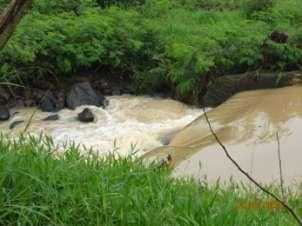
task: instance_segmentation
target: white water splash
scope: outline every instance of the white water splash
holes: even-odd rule
[[[195,108],[191,108],[179,102],[169,99],[154,98],[142,96],[135,96],[125,95],[123,96],[116,96],[108,97],[109,101],[109,106],[105,109],[92,106],[82,106],[73,111],[65,109],[57,113],[61,119],[54,121],[42,121],[42,119],[51,114],[46,112],[37,111],[29,128],[29,132],[37,135],[42,133],[52,137],[56,145],[61,145],[73,142],[98,151],[101,154],[105,154],[114,149],[120,154],[125,155],[134,149],[138,151],[137,154],[141,155],[152,149],[163,145],[163,139],[169,139],[169,136],[181,129],[201,114],[203,110]],[[14,135],[17,135],[24,130],[27,121],[35,109],[33,108],[21,108],[17,109],[13,109],[12,112],[20,112],[15,115],[7,122],[0,122],[0,128],[2,132],[10,132]],[[82,111],[85,107],[89,107],[97,117],[94,123],[81,123],[76,120],[77,114]],[[10,123],[23,119],[24,123],[18,125],[11,132],[9,129]]]

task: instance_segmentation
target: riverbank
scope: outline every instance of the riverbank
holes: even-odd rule
[[[28,83],[23,85],[6,83],[0,84],[0,106],[6,106],[7,108],[24,107],[37,107],[41,110],[47,112],[55,112],[66,108],[73,109],[77,106],[84,105],[93,105],[106,107],[108,103],[103,96],[114,96],[127,94],[134,95],[139,94],[129,82],[122,77],[118,79],[113,79],[108,75],[102,76],[97,73],[87,72],[86,73],[68,78],[55,79],[53,78],[37,80],[32,80]],[[187,104],[199,107],[203,106],[208,107],[214,107],[221,104],[233,95],[243,91],[263,89],[277,88],[294,85],[302,83],[302,71],[297,71],[272,73],[255,71],[250,73],[227,75],[208,81],[205,87],[205,93],[190,98],[181,100]],[[143,94],[155,97],[160,97],[178,99],[174,92],[164,83],[159,82],[153,85],[152,91]]]
[[[105,80],[109,77],[111,81],[125,82],[130,91],[138,94],[155,93],[165,91],[174,98],[189,103],[198,103],[206,92],[207,83],[218,77],[230,74],[238,74],[256,70],[274,72],[299,70],[302,60],[301,40],[302,34],[300,27],[302,16],[298,9],[302,7],[301,1],[297,0],[284,1],[280,0],[266,2],[241,0],[231,2],[222,0],[190,1],[172,0],[150,1],[111,1],[82,0],[65,2],[57,1],[48,2],[42,1],[34,1],[33,6],[16,29],[15,33],[0,54],[0,82],[12,81],[27,86],[38,81],[55,80],[59,82],[76,77],[82,73],[97,74],[98,81]]]
[[[260,193],[233,184],[226,189],[219,186],[208,186],[206,182],[199,184],[193,180],[171,179],[169,170],[154,165],[146,166],[133,157],[116,157],[110,156],[104,160],[92,155],[81,156],[76,147],[66,147],[66,153],[54,158],[55,149],[52,145],[51,140],[42,140],[19,138],[18,142],[12,143],[2,138],[0,142],[0,184],[1,188],[0,193],[0,224],[7,225],[11,224],[54,225],[127,225],[131,224],[150,225],[177,224],[215,225],[295,225],[294,221],[288,213],[274,201]],[[291,205],[301,214],[300,203],[302,197],[300,189],[297,194],[287,194],[287,198]]]

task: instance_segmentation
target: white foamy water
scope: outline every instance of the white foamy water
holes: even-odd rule
[[[143,154],[147,151],[162,145],[169,140],[173,134],[181,129],[201,114],[203,110],[195,108],[191,108],[179,102],[169,99],[165,99],[141,96],[135,96],[126,95],[122,96],[116,96],[108,97],[109,101],[109,106],[105,109],[92,106],[82,106],[73,111],[65,109],[57,113],[61,119],[54,121],[41,121],[51,113],[42,112],[34,108],[26,108],[12,109],[11,113],[18,112],[9,121],[0,123],[0,130],[3,132],[8,132],[15,136],[23,131],[32,113],[36,110],[34,117],[30,126],[28,132],[38,135],[42,133],[52,137],[56,145],[61,145],[72,142],[82,145],[88,148],[92,148],[102,154],[108,153],[114,149],[117,152],[124,155],[135,149],[139,155]],[[85,107],[89,107],[97,117],[94,123],[81,123],[76,120],[77,114],[82,111]],[[8,129],[12,122],[22,120],[26,121],[16,126],[13,130]]]

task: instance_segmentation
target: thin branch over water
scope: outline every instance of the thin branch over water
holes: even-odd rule
[[[278,150],[277,148],[278,152],[279,168],[280,182],[280,186],[282,194],[282,198],[284,202],[285,200],[284,184],[284,182],[282,168],[281,154],[280,145],[279,133],[277,131],[276,136],[277,144]]]
[[[205,118],[210,130],[216,141],[223,150],[226,156],[239,171],[249,180],[257,187],[265,193],[273,198],[285,208],[292,216],[300,226],[302,226],[302,220],[292,207],[283,200],[281,199],[276,195],[268,190],[253,178],[248,172],[243,169],[229,153],[229,152],[226,147],[221,141],[218,137],[213,128],[209,119],[206,111],[204,107],[203,106],[203,110]]]

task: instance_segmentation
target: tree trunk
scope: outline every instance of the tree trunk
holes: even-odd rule
[[[2,13],[0,17],[0,50],[3,48],[11,36],[14,31],[15,28],[20,21],[26,10],[31,4],[33,0],[11,0],[11,1],[6,8]]]

